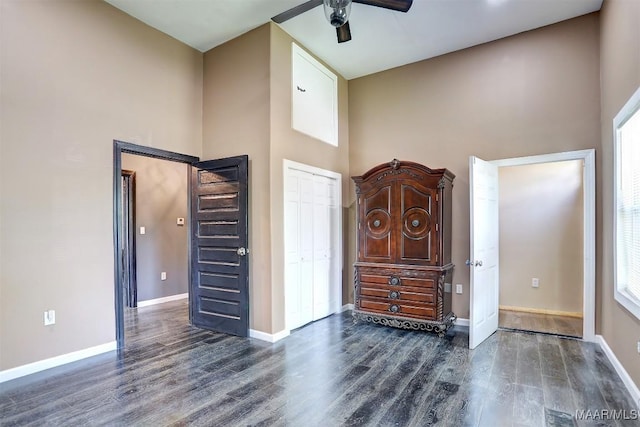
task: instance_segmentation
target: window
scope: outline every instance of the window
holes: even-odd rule
[[[615,299],[640,319],[640,87],[614,119],[614,167],[615,185],[614,192],[615,214],[614,218]]]

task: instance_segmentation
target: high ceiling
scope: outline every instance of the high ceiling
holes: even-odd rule
[[[349,21],[353,40],[341,44],[337,44],[335,31],[326,20],[321,5],[280,25],[284,30],[346,78],[351,79],[455,51],[600,10],[603,0],[415,0],[408,14],[354,3]],[[204,52],[265,23],[274,16],[306,0],[104,0],[128,14],[200,51]]]

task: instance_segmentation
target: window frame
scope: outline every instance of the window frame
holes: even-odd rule
[[[637,318],[640,319],[640,298],[632,294],[627,288],[626,284],[621,283],[618,279],[618,228],[620,185],[621,175],[620,170],[621,160],[620,156],[621,144],[621,128],[635,115],[640,113],[640,86],[620,110],[613,120],[613,159],[614,163],[613,168],[613,214],[613,246],[614,294],[615,300],[623,306]]]

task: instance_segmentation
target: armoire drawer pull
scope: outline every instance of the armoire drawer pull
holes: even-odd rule
[[[398,313],[400,311],[400,307],[398,305],[392,304],[394,305],[390,305],[389,311],[393,313]]]
[[[400,297],[400,292],[396,291],[391,291],[389,294],[389,298],[392,299],[399,299]]]
[[[389,284],[392,285],[399,285],[401,282],[400,278],[395,276],[391,276],[389,279]]]

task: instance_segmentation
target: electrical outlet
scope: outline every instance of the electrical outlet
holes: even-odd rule
[[[167,279],[167,275],[166,272],[161,272],[161,280],[163,280],[163,281]]]
[[[55,323],[55,310],[48,310],[44,312],[44,324],[45,326],[54,325]]]
[[[456,294],[462,294],[463,292],[463,285],[461,284],[456,284]]]
[[[539,279],[537,278],[532,278],[532,287],[537,288],[539,287]]]

